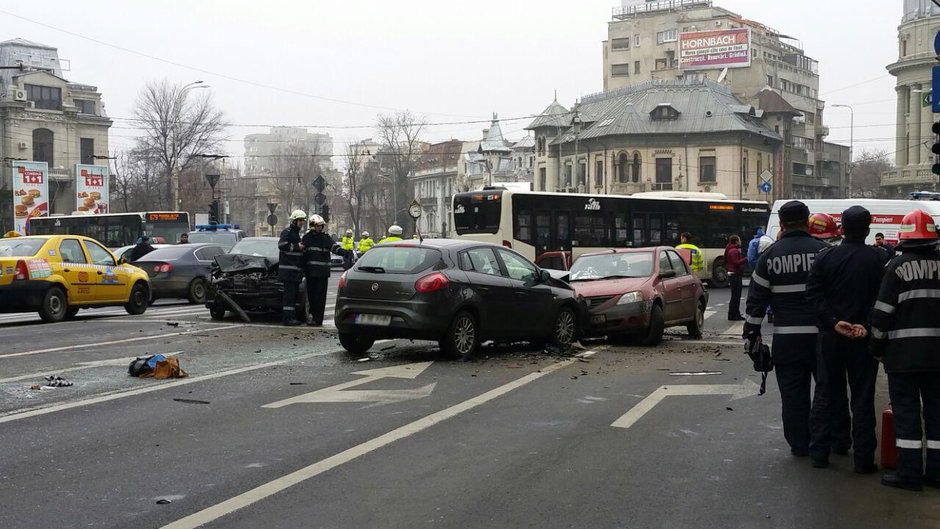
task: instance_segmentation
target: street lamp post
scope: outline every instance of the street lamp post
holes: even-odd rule
[[[851,198],[852,190],[852,170],[854,166],[854,110],[852,106],[843,104],[833,104],[832,107],[848,108],[850,111],[850,144],[849,169],[847,177],[847,194],[846,198]]]
[[[209,85],[202,85],[203,81],[199,80],[184,85],[177,95],[174,101],[174,121],[173,125],[174,129],[172,146],[174,155],[173,166],[171,169],[171,184],[173,195],[173,203],[175,211],[179,211],[181,204],[181,196],[179,167],[178,138],[180,131],[180,123],[183,100],[187,91],[194,88],[209,88]]]

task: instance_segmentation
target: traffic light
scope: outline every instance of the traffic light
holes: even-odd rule
[[[220,205],[218,201],[214,201],[209,204],[209,223],[218,223],[220,219]]]
[[[326,223],[330,223],[330,212],[329,205],[324,204],[321,208],[321,215]]]
[[[931,151],[934,153],[934,162],[932,166],[932,173],[936,175],[940,175],[940,122],[935,122],[932,126],[932,131],[935,136]]]

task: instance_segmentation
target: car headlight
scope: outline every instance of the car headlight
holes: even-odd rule
[[[641,293],[638,291],[634,291],[623,294],[619,300],[618,299],[617,305],[621,305],[634,303],[639,302],[643,300]]]

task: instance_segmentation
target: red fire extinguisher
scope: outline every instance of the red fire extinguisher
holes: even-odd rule
[[[896,441],[894,428],[893,411],[889,404],[888,409],[884,410],[882,415],[881,434],[881,466],[886,469],[895,469],[897,461]]]

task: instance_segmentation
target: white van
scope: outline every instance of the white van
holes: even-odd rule
[[[817,213],[826,213],[832,216],[837,222],[841,223],[841,215],[844,210],[854,205],[858,205],[867,208],[872,216],[872,221],[869,235],[866,242],[872,245],[876,233],[883,233],[886,241],[895,246],[898,242],[898,228],[904,216],[915,209],[920,209],[931,215],[935,220],[940,221],[940,201],[924,200],[845,199],[807,199],[800,201],[806,204],[812,214]],[[773,204],[766,231],[770,237],[775,238],[780,229],[778,215],[779,208],[791,200],[777,200]]]

